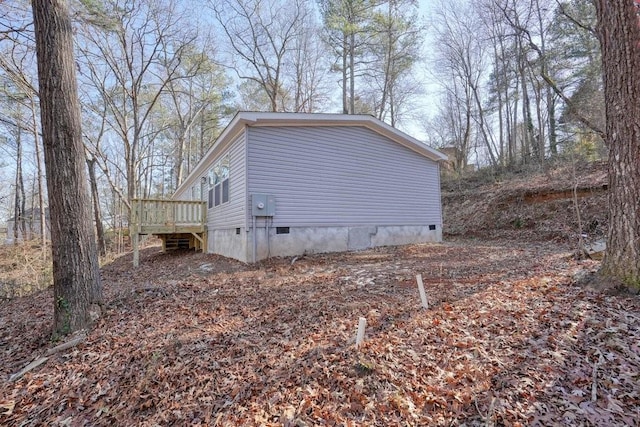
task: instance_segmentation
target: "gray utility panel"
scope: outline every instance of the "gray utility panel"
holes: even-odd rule
[[[252,213],[253,217],[273,217],[275,213],[275,196],[271,195],[263,194],[251,194]]]

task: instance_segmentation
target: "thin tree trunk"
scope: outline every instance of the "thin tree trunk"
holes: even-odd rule
[[[547,123],[549,145],[550,153],[553,155],[557,154],[557,138],[556,131],[555,108],[553,97],[552,89],[547,83],[545,86],[545,100],[548,114]],[[548,75],[548,65],[546,45],[546,39],[542,14],[542,9],[538,0],[536,0],[536,7],[538,18],[540,41],[540,51],[539,51],[541,63],[541,75],[544,76]],[[544,138],[542,144],[542,161],[544,161]],[[541,124],[541,134],[543,128]]]
[[[35,226],[34,222],[36,218],[34,216],[36,209],[35,203],[36,203],[35,199],[37,182],[37,176],[35,176],[31,182],[31,186],[30,209],[29,207],[31,213],[28,218],[29,221],[27,225],[28,233],[29,231],[30,240],[33,240],[35,235],[36,235],[34,227]]]
[[[343,37],[342,63],[342,89],[343,107],[343,114],[349,114],[348,93],[348,47],[347,34],[345,33]]]
[[[20,209],[21,204],[20,197],[21,193],[20,186],[21,167],[22,163],[21,154],[22,149],[21,148],[20,138],[17,138],[17,147],[16,164],[15,187],[14,220],[13,227],[14,245],[18,245],[19,239],[19,222],[22,216],[22,213]]]
[[[464,151],[463,149],[464,157],[459,158],[459,163],[458,170],[461,177],[464,172],[466,164],[467,156],[468,155],[471,137],[471,125],[472,117],[471,104],[471,100],[469,95],[467,92],[465,103],[465,119],[463,139],[463,143]],[[467,88],[464,89],[467,90]]]
[[[390,121],[390,125],[395,128],[396,126],[396,113],[394,97],[393,85],[390,85],[389,90],[388,88],[389,96],[389,103]]]
[[[518,134],[518,104],[520,96],[520,86],[519,79],[515,78],[515,89],[513,103],[509,103],[510,116],[511,116],[509,139],[510,151],[510,166],[514,166],[518,164]]]
[[[95,240],[91,224],[89,208],[89,194],[87,186],[81,128],[81,124],[73,50],[73,29],[69,15],[67,2],[60,0],[32,0],[34,20],[41,110],[41,118],[48,191],[50,208],[54,288],[54,333],[63,335],[90,326],[93,315],[100,314],[95,305],[103,302]]]
[[[389,0],[388,5],[387,18],[388,26],[386,29],[386,43],[384,55],[384,81],[382,90],[379,110],[378,115],[378,120],[383,120],[386,107],[387,99],[391,86],[391,77],[392,55],[394,47],[392,27],[392,22],[393,2]],[[395,122],[392,113],[391,123]]]
[[[200,125],[199,146],[198,157],[196,161],[193,162],[197,165],[198,161],[203,157],[206,150],[205,149],[205,129],[204,124],[205,126],[205,120],[204,115],[201,115]],[[190,166],[187,173],[191,172],[192,168]]]
[[[88,170],[91,193],[91,197],[93,206],[93,211],[96,233],[99,256],[106,256],[106,247],[104,229],[102,222],[102,218],[99,200],[99,194],[95,170],[97,159],[93,156],[90,158],[87,157],[86,161]]]
[[[504,129],[503,107],[502,92],[501,87],[502,83],[500,75],[502,73],[497,70],[496,74],[497,82],[496,87],[497,103],[499,138],[499,151],[498,155],[499,159],[499,164],[504,167],[505,161]],[[499,57],[497,47],[495,43],[493,45],[494,63],[499,64]],[[505,67],[501,64],[496,67]]]
[[[504,88],[505,94],[505,112],[506,118],[505,120],[506,124],[505,131],[507,139],[507,164],[509,167],[513,166],[515,158],[514,140],[515,140],[514,132],[516,119],[513,117],[517,114],[513,111],[511,102],[509,100],[509,89],[506,79]]]
[[[21,209],[20,227],[23,241],[31,239],[27,232],[27,227],[26,220],[27,222],[26,213],[26,196],[24,182],[24,175],[22,171],[22,167],[20,165],[20,172],[18,176],[19,182],[19,186],[21,194],[21,202],[20,211]],[[22,131],[18,128],[18,141],[21,141]],[[19,145],[22,146],[22,142],[19,142]]]
[[[14,244],[18,244],[19,240],[25,241],[27,239],[25,223],[25,196],[22,166],[23,161],[22,156],[23,149],[22,148],[21,129],[17,126],[16,149],[16,164],[15,187],[16,191],[14,209]]]
[[[529,159],[531,152],[531,134],[530,129],[531,123],[529,99],[525,73],[524,54],[521,36],[518,36],[518,68],[522,91],[522,105],[523,125],[522,127],[523,141],[521,157],[524,164],[529,163]]]
[[[349,59],[349,72],[350,82],[349,86],[350,94],[349,106],[350,114],[356,114],[355,107],[355,32],[352,30],[350,34]]]
[[[43,253],[46,253],[47,232],[46,209],[44,201],[43,174],[43,169],[41,157],[41,153],[40,140],[37,123],[35,103],[32,95],[30,99],[30,104],[32,116],[32,129],[36,154],[37,175],[38,197],[38,202],[40,210],[39,219],[40,223],[41,241]]]
[[[557,142],[557,124],[555,114],[555,100],[553,96],[552,90],[547,84],[546,91],[547,104],[549,131],[549,146],[551,155],[558,155]]]
[[[478,113],[479,126],[489,155],[492,167],[497,167],[497,162],[492,146],[489,135],[486,130],[485,126],[484,113],[484,109],[481,102],[479,92],[476,84],[469,79],[469,85],[472,91]]]
[[[537,125],[538,125],[538,134],[535,142],[536,154],[540,166],[544,166],[545,154],[545,139],[544,130],[546,126],[543,115],[542,96],[542,88],[536,77],[533,74],[533,70],[532,70],[531,80],[534,87],[535,101]]]
[[[155,140],[151,142],[149,158],[147,161],[147,165],[145,175],[145,189],[143,192],[144,197],[147,198],[151,197],[153,182],[153,178],[155,157],[154,153],[155,151],[154,147],[155,143]]]
[[[181,183],[183,179],[184,171],[184,159],[186,148],[187,139],[183,136],[179,137],[177,142],[178,152],[176,156],[175,165],[175,184],[174,188],[177,188]]]
[[[267,91],[270,99],[270,105],[271,103],[270,110],[272,112],[277,112],[278,110],[277,101],[278,89],[276,84],[273,84],[273,87]]]

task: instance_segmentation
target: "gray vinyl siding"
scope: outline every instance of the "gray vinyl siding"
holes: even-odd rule
[[[245,226],[246,192],[246,170],[245,147],[245,138],[243,132],[238,138],[231,143],[229,149],[225,151],[208,166],[207,171],[222,157],[228,153],[230,155],[229,178],[229,202],[208,209],[207,218],[208,226],[209,230],[233,228]]]
[[[274,194],[276,201],[276,213],[273,219],[273,226],[343,226],[366,225],[442,225],[438,164],[433,161],[364,127],[337,127],[248,127],[248,194],[257,193]]]

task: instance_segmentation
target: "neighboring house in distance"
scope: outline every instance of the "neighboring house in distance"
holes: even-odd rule
[[[446,160],[446,156],[415,139],[368,115],[284,113],[256,113],[242,112],[237,114],[204,157],[175,192],[174,200],[202,200],[207,202],[206,251],[248,262],[264,259],[269,256],[287,256],[308,253],[354,250],[379,246],[442,241],[442,213],[439,174],[439,161]]]
[[[442,168],[445,172],[449,173],[460,174],[467,173],[475,171],[475,165],[467,163],[464,155],[462,151],[458,148],[454,146],[447,146],[439,149],[447,158],[446,161],[442,163]]]
[[[18,241],[34,239],[38,238],[42,236],[40,220],[40,208],[33,208],[25,211],[20,218],[25,221],[26,237],[22,235],[22,229],[20,223],[18,223]],[[12,217],[7,222],[7,237],[6,241],[9,243],[13,242],[15,238],[14,230],[16,218]],[[50,218],[49,209],[48,206],[45,210],[45,235],[49,240],[50,236]]]

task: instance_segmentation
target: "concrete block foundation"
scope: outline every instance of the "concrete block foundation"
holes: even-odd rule
[[[256,227],[255,256],[256,261],[270,257],[285,256],[292,256],[315,253],[339,252],[365,249],[380,246],[389,246],[442,241],[442,230],[440,226],[371,226],[349,227],[292,227],[276,229],[275,227]],[[241,228],[239,234],[237,229],[210,231],[208,237],[208,251],[245,262],[253,262],[254,243],[252,229]]]

